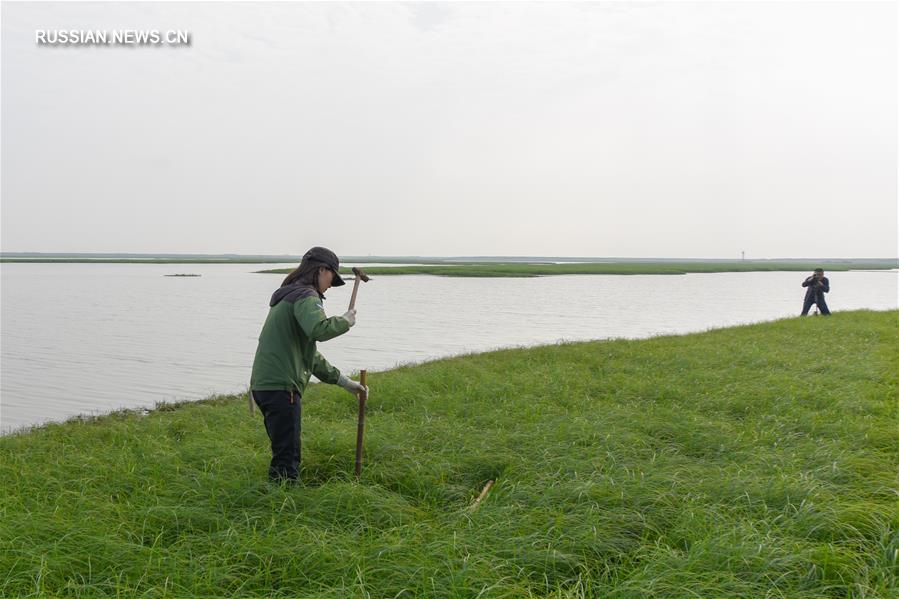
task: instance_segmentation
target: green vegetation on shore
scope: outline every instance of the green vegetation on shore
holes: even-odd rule
[[[450,258],[426,257],[385,257],[371,256],[361,257],[346,256],[341,259],[346,264],[396,264],[400,266],[373,266],[364,268],[371,275],[401,275],[420,274],[462,277],[528,277],[549,275],[596,274],[672,274],[763,271],[809,271],[820,266],[828,271],[867,270],[883,270],[899,268],[899,260],[887,259],[759,260],[728,261],[724,260],[683,260],[616,258],[605,259],[574,257],[465,257]],[[256,271],[263,273],[287,274],[300,262],[301,256],[232,255],[187,255],[169,254],[151,255],[129,254],[67,254],[63,255],[16,253],[0,254],[0,263],[185,264],[256,264],[289,263],[290,267]],[[343,268],[342,273],[351,274],[350,268]]]
[[[822,266],[821,262],[795,262],[739,261],[735,262],[625,262],[546,264],[508,263],[479,263],[448,265],[423,265],[390,267],[368,267],[363,270],[370,275],[407,275],[420,274],[459,277],[528,277],[553,275],[608,274],[627,275],[650,274],[677,275],[692,273],[747,272],[768,271],[801,271],[810,272],[815,268]],[[847,261],[822,264],[826,271],[843,271],[863,269],[880,270],[896,268],[898,264],[882,261],[873,262],[855,261]],[[285,274],[291,272],[293,268],[261,270],[260,273]],[[353,275],[350,268],[341,268],[341,274]]]
[[[276,488],[264,482],[269,455],[260,415],[248,416],[245,396],[220,397],[199,403],[165,406],[145,416],[131,412],[49,426],[0,437],[0,596],[529,597],[673,597],[893,598],[899,590],[899,513],[896,501],[899,312],[860,311],[637,341],[617,340],[509,350],[442,360],[372,375],[366,434],[366,463],[360,483],[351,481],[356,420],[354,400],[336,386],[314,385],[303,400],[303,486]],[[466,509],[490,479],[497,481],[476,512]]]

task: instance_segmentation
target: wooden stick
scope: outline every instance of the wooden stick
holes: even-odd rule
[[[479,505],[482,500],[484,499],[494,483],[494,480],[489,480],[478,497],[475,501],[470,508],[470,511],[474,511]]]
[[[353,310],[354,308],[360,281],[362,282],[366,282],[370,281],[370,277],[359,267],[353,267],[352,270],[355,276],[354,285],[348,310]]]
[[[354,285],[348,310],[354,309],[354,307],[361,278],[358,274],[355,278]]]
[[[367,392],[359,393],[359,408],[357,430],[357,436],[355,462],[355,476],[357,479],[361,476],[364,427],[365,415],[365,404],[367,397]],[[367,387],[367,370],[360,370],[360,383],[363,387]]]

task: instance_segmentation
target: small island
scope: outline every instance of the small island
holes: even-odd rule
[[[611,259],[601,262],[589,262],[573,261],[568,262],[506,261],[460,262],[421,263],[399,266],[381,266],[365,267],[367,275],[429,275],[455,277],[529,277],[559,275],[679,275],[693,273],[756,272],[787,271],[811,271],[819,266],[829,271],[870,270],[889,270],[899,266],[895,260],[883,259],[836,259],[814,261],[800,260],[752,260],[736,261],[714,260],[656,260]],[[255,271],[266,274],[286,274],[292,271],[293,267]],[[353,276],[350,268],[341,268],[341,274]]]

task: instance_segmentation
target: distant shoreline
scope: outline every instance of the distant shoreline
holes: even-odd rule
[[[887,270],[899,268],[899,259],[791,259],[771,260],[663,259],[540,257],[518,258],[505,257],[433,258],[411,257],[347,257],[342,260],[344,264],[377,265],[364,267],[368,275],[426,275],[473,278],[521,278],[560,275],[678,275],[697,273],[800,271],[809,272],[818,267],[834,272],[854,270]],[[302,257],[165,255],[138,258],[133,255],[108,255],[90,257],[86,255],[48,256],[4,254],[0,258],[1,263],[109,264],[271,264],[284,263],[286,267],[254,271],[261,274],[286,274],[293,270]],[[350,268],[341,268],[341,274],[352,276]]]
[[[487,264],[435,265],[384,267],[384,266],[365,268],[366,274],[374,276],[395,275],[427,275],[477,278],[526,277],[569,275],[680,275],[694,273],[801,271],[810,272],[822,263],[831,272],[855,270],[887,270],[896,268],[896,264],[878,265],[874,263],[860,263],[848,262],[827,264],[820,262],[747,262],[701,263],[697,262],[665,263],[656,262],[638,263],[519,264],[509,263]],[[256,271],[262,274],[285,274],[291,272],[293,268]],[[341,274],[352,276],[352,270],[341,268]]]

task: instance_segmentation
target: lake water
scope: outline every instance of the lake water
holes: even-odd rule
[[[288,265],[106,264],[3,264],[0,270],[0,432],[43,422],[123,408],[152,407],[156,402],[203,398],[216,393],[234,393],[246,390],[258,335],[268,310],[268,300],[282,276],[257,274],[252,271]],[[581,275],[516,279],[450,278],[430,276],[382,276],[360,286],[357,325],[348,334],[318,346],[324,356],[343,371],[388,369],[398,364],[496,348],[615,337],[634,338],[695,331],[797,315],[805,292],[800,286],[805,272],[766,272],[679,275]],[[898,271],[829,272],[832,289],[827,301],[833,311],[856,309],[897,309]],[[332,316],[346,311],[352,283],[329,292],[324,308]],[[165,277],[175,273],[196,273],[201,277]]]

